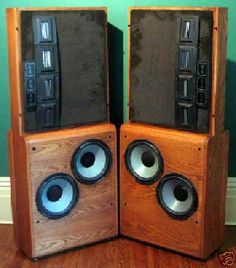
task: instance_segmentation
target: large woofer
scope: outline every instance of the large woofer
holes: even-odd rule
[[[112,154],[109,148],[105,143],[100,140],[88,140],[80,145],[76,150],[72,158],[71,164],[73,172],[76,178],[82,183],[91,184],[95,183],[105,177],[110,169],[112,160]]]
[[[77,184],[73,178],[70,175],[62,173],[58,173],[50,176],[43,181],[39,187],[37,191],[36,198],[36,203],[39,211],[45,216],[51,219],[55,219],[63,217],[69,214],[71,210],[77,202],[79,197],[79,192]]]
[[[126,166],[130,173],[135,177],[138,182],[145,184],[150,184],[154,182],[159,178],[163,171],[163,159],[159,151],[156,146],[149,142],[144,140],[136,140],[129,145],[126,151],[125,156],[125,160]]]
[[[197,208],[198,202],[198,198],[196,190],[193,185],[188,179],[181,175],[177,174],[168,174],[160,179],[160,181],[157,187],[157,198],[160,204],[167,213],[172,217],[176,219],[185,219],[192,215]]]

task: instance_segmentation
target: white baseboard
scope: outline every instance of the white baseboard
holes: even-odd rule
[[[10,178],[8,177],[0,177],[0,224],[11,224],[12,222],[11,201],[10,184]]]
[[[236,177],[229,177],[228,180],[227,188],[226,205],[226,225],[236,225]]]
[[[12,222],[11,204],[10,197],[10,181],[9,177],[0,177],[0,224],[11,224]],[[236,177],[229,177],[228,180],[227,190],[226,211],[226,222],[225,220],[226,225],[236,225]]]

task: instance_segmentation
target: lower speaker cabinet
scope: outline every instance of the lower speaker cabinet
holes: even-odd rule
[[[224,132],[216,137],[210,137],[206,135],[137,124],[127,123],[122,126],[120,137],[121,142],[120,155],[120,189],[121,233],[126,236],[200,258],[204,259],[220,246],[224,238],[225,204],[228,150],[228,133]]]
[[[110,124],[99,124],[101,125],[82,127],[71,129],[32,134],[16,137],[10,132],[9,134],[10,164],[12,184],[12,199],[14,230],[17,246],[31,258],[36,258],[79,246],[88,244],[116,236],[118,232],[116,152],[116,131],[114,126]]]

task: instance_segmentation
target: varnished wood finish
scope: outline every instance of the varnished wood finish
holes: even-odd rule
[[[213,60],[212,67],[213,82],[212,89],[212,94],[211,101],[212,105],[211,110],[211,115],[210,134],[215,135],[219,133],[224,130],[225,110],[225,86],[226,66],[227,32],[227,24],[228,16],[227,9],[221,8],[217,8],[214,14],[214,26],[213,43],[212,54],[213,52],[212,59]]]
[[[170,268],[220,268],[224,267],[221,263],[218,254],[227,251],[233,251],[236,255],[236,231],[235,227],[227,227],[224,245],[220,249],[220,250],[206,261],[201,261],[174,253],[170,251],[125,239],[120,239],[104,243],[100,243],[93,246],[87,247],[80,250],[75,250],[65,253],[56,255],[49,258],[41,259],[34,262],[30,260],[16,248],[15,244],[13,241],[13,229],[12,225],[0,225],[0,253],[0,264],[1,268],[26,268],[30,267],[51,268],[85,267],[88,268],[101,267],[116,268],[120,267],[129,268],[139,267],[146,268]]]
[[[13,135],[11,129],[8,133],[8,155],[9,167],[11,183],[11,204],[12,210],[13,222],[16,226],[18,224],[17,221],[17,205],[15,197],[16,195],[16,185],[15,172],[14,163],[13,146],[14,148],[13,141]],[[14,236],[17,246],[19,243],[19,236],[18,231],[15,227],[14,230]]]
[[[131,14],[132,10],[168,10],[177,11],[181,10],[204,11],[213,11],[213,36],[212,59],[212,89],[211,102],[209,135],[216,135],[224,130],[225,94],[225,78],[226,60],[226,56],[227,22],[227,8],[207,7],[144,7],[129,7],[128,24],[129,25],[131,24]],[[130,41],[130,28],[129,26],[128,34],[128,99],[128,119],[129,117],[130,87],[130,50],[131,46]]]
[[[116,142],[116,131],[114,126],[110,124],[102,124],[98,125],[41,133],[23,135],[14,149],[14,157],[15,168],[11,173],[16,172],[12,179],[15,186],[12,191],[13,199],[13,208],[15,203],[17,208],[13,210],[14,216],[17,224],[14,224],[15,231],[18,235],[18,247],[24,251],[30,257],[35,258],[61,251],[67,249],[95,242],[117,236],[118,228],[117,197]],[[59,172],[67,173],[73,176],[70,165],[72,156],[76,148],[83,142],[89,139],[100,139],[106,143],[112,152],[113,159],[111,169],[105,178],[99,182],[93,185],[86,185],[78,182],[80,193],[80,198],[76,205],[68,216],[55,220],[50,220],[40,214],[37,208],[35,200],[37,189],[44,179],[51,174]]]
[[[22,69],[20,47],[21,38],[20,31],[19,15],[16,8],[7,9],[7,18],[8,40],[8,52],[9,68],[10,96],[11,106],[10,104],[11,110],[11,126],[14,136],[16,132],[19,136],[22,132],[22,101],[21,97],[22,79]]]
[[[12,189],[12,202],[15,238],[17,246],[22,250],[30,257],[38,257],[49,254],[116,236],[118,231],[117,197],[116,142],[116,131],[114,126],[110,124],[101,124],[88,127],[83,127],[53,131],[49,131],[44,133],[28,134],[24,133],[23,128],[23,98],[22,94],[23,90],[21,46],[21,12],[26,11],[71,11],[75,10],[104,11],[107,15],[107,7],[101,7],[90,8],[85,7],[55,7],[51,8],[11,8],[7,9],[9,53],[10,93],[11,97],[11,131],[9,135],[10,169]],[[111,169],[107,176],[101,181],[94,185],[85,185],[79,183],[80,193],[80,199],[76,206],[67,217],[56,220],[49,220],[42,216],[38,211],[35,202],[35,197],[38,186],[48,175],[58,172],[64,172],[72,175],[70,165],[72,156],[74,151],[81,142],[91,138],[103,140],[110,148],[113,156],[113,160]],[[109,106],[109,97],[108,78],[107,81],[107,105]]]
[[[12,131],[10,131],[8,136],[9,152],[9,163],[11,179],[11,197],[14,228],[15,239],[17,246],[23,250],[29,254],[27,255],[32,255],[32,233],[31,222],[32,222],[30,210],[31,211],[30,199],[31,201],[28,175],[26,158],[27,158],[25,146],[23,137],[16,134]]]
[[[225,210],[226,190],[226,180],[228,173],[228,157],[229,135],[227,131],[225,131],[215,137],[214,137],[209,140],[207,162],[206,161],[207,169],[207,178],[205,181],[205,186],[203,194],[204,196],[205,209],[204,214],[204,224],[203,233],[202,256],[205,257],[212,252],[215,248],[219,247],[221,242],[224,238]]]
[[[13,131],[13,135],[22,135],[24,132],[23,128],[24,116],[23,112],[24,108],[23,94],[22,94],[24,86],[22,72],[21,40],[21,12],[26,11],[66,11],[81,10],[96,11],[100,10],[105,12],[107,14],[107,7],[46,7],[48,8],[40,7],[35,8],[7,8],[7,20],[8,42],[8,52],[10,85],[11,115],[11,127]],[[107,78],[107,113],[108,123],[110,118],[109,111],[109,79]],[[107,68],[106,72],[108,75],[108,69],[107,34],[106,37],[106,63]]]
[[[228,136],[225,131],[218,137],[211,138],[207,135],[203,134],[198,134],[164,128],[149,126],[138,124],[127,123],[122,126],[120,137],[121,142],[120,149],[120,190],[121,200],[120,204],[121,216],[121,233],[130,237],[164,247],[200,258],[204,258],[210,254],[221,244],[223,238],[224,226],[224,213],[227,160],[228,142]],[[198,192],[198,207],[195,213],[187,219],[181,221],[170,218],[160,206],[156,197],[156,188],[158,181],[151,185],[138,184],[126,168],[124,158],[125,152],[129,144],[136,139],[143,139],[152,142],[160,151],[164,160],[164,170],[163,174],[174,173],[182,174],[190,179]]]

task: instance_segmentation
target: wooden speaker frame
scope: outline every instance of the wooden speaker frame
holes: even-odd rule
[[[225,199],[226,193],[228,140],[229,136],[227,130],[217,136],[213,137],[203,134],[199,134],[158,127],[132,123],[122,124],[120,138],[120,215],[121,233],[126,236],[151,243],[200,258],[204,259],[221,245],[224,237],[225,211]],[[188,178],[192,182],[198,193],[198,206],[196,210],[189,218],[182,220],[173,219],[167,214],[158,202],[156,196],[156,188],[159,183],[160,179],[150,185],[146,185],[138,183],[125,166],[125,153],[128,145],[138,139],[147,140],[156,146],[162,155],[164,162],[164,170],[163,175],[174,173],[180,174]]]
[[[118,232],[117,192],[116,141],[116,130],[114,126],[110,124],[100,124],[95,126],[90,126],[71,129],[47,132],[48,133],[26,134],[14,141],[12,131],[9,132],[9,149],[10,171],[12,190],[12,201],[13,215],[15,239],[18,247],[24,251],[31,258],[35,258],[40,257],[68,249],[92,243],[117,236]],[[37,209],[36,200],[36,193],[39,186],[44,179],[51,174],[63,172],[74,177],[71,168],[71,159],[75,150],[82,142],[94,138],[102,140],[107,144],[111,151],[112,155],[112,163],[108,174],[100,181],[92,185],[88,185],[78,182],[80,193],[80,197],[75,206],[68,215],[59,219],[49,219],[41,214]]]

